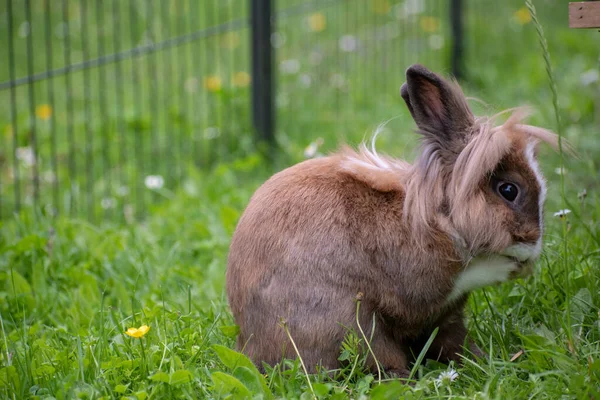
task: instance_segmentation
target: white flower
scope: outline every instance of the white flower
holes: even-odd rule
[[[300,64],[299,60],[295,59],[288,59],[290,60],[285,60],[280,63],[280,71],[286,74],[293,74],[297,73],[300,69]]]
[[[444,39],[443,35],[435,34],[430,36],[428,40],[430,48],[437,50],[443,48],[444,44]]]
[[[313,142],[311,143],[305,148],[304,153],[305,158],[312,158],[320,154],[317,152],[319,147],[323,144],[324,140],[322,138],[318,138]]]
[[[129,194],[129,188],[123,184],[116,189],[116,194],[121,197],[125,196]]]
[[[101,200],[101,207],[104,209],[108,209],[113,208],[115,207],[117,203],[115,198],[110,197],[106,197]]]
[[[358,43],[357,39],[355,36],[351,35],[345,35],[340,38],[339,42],[339,46],[342,51],[347,52],[352,52],[356,51]]]
[[[562,209],[564,210],[559,210],[559,211],[554,213],[553,215],[556,217],[562,218],[568,214],[571,213],[571,210],[567,209]]]
[[[397,19],[403,19],[415,15],[422,13],[425,9],[425,3],[421,0],[406,0],[405,2],[397,4],[394,8],[394,11]]]
[[[286,42],[286,37],[284,33],[278,32],[274,32],[271,36],[271,45],[275,48],[279,48],[283,46]]]
[[[276,107],[279,108],[284,108],[288,106],[289,104],[289,96],[285,93],[281,92],[277,94],[276,101]]]
[[[208,140],[216,138],[219,136],[220,136],[220,131],[218,127],[208,127],[204,130],[203,137],[204,135],[204,139],[208,139]]]
[[[29,21],[25,21],[19,26],[19,30],[18,30],[20,38],[25,38],[29,36],[30,32],[31,32],[30,25]]]
[[[567,173],[567,172],[566,168],[562,167],[558,167],[554,170],[556,174],[561,175],[566,175]]]
[[[302,86],[306,88],[311,86],[312,80],[312,78],[307,74],[303,74],[299,76],[299,81],[301,85]]]
[[[20,147],[16,149],[16,158],[23,162],[24,165],[29,166],[33,166],[36,162],[35,156],[32,148],[28,146],[24,147]]]
[[[447,385],[456,380],[459,376],[458,372],[452,368],[449,369],[449,370],[441,372],[436,380],[434,381],[436,386],[441,386],[439,385],[443,384]]]
[[[581,75],[580,79],[582,84],[585,86],[589,85],[599,80],[600,78],[600,73],[595,69],[590,69]]]
[[[47,171],[45,171],[42,175],[42,180],[47,183],[53,183],[56,181],[56,177],[53,171],[49,170]]]
[[[158,175],[150,175],[145,177],[145,186],[149,189],[158,189],[162,188],[164,184],[164,180],[162,176]]]

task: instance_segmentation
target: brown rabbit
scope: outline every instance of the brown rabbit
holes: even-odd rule
[[[440,327],[427,355],[442,361],[459,360],[467,332],[463,320],[463,310],[469,291],[530,273],[540,253],[543,227],[542,211],[546,188],[535,157],[540,140],[556,145],[556,135],[541,128],[520,124],[517,112],[501,126],[492,126],[492,118],[474,118],[458,85],[445,80],[418,64],[409,67],[401,93],[422,137],[422,149],[414,164],[379,155],[363,145],[358,153],[347,148],[331,156],[305,161],[276,174],[257,190],[239,222],[230,247],[227,274],[227,292],[232,311],[240,330],[238,345],[257,364],[274,364],[297,355],[279,321],[283,317],[307,367],[313,372],[318,364],[328,369],[339,368],[338,356],[348,327],[356,329],[356,295],[363,293],[359,319],[377,359],[386,372],[405,377],[410,355],[418,353],[435,328]],[[375,361],[369,356],[369,367],[375,369]]]

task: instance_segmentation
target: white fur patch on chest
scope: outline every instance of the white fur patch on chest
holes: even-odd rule
[[[455,300],[464,294],[477,289],[507,281],[510,277],[511,273],[518,270],[517,264],[509,258],[497,255],[478,257],[473,259],[464,271],[459,274],[454,283],[454,287],[446,301],[451,302]]]

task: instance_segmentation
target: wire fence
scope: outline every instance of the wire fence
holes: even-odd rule
[[[96,221],[103,219],[136,219],[165,193],[176,189],[192,168],[201,168],[254,151],[256,143],[252,115],[252,38],[250,2],[230,0],[61,0],[53,1],[3,0],[0,11],[0,80],[0,219],[29,206],[51,216],[60,213]],[[306,133],[319,120],[319,127],[342,135],[350,126],[362,130],[390,115],[385,108],[398,104],[396,88],[402,83],[404,67],[417,61],[436,69],[448,70],[451,39],[450,2],[441,0],[281,0],[273,2],[269,43],[275,57],[273,62],[275,139],[280,143],[306,140]],[[361,108],[366,100],[380,103],[381,115],[361,115]],[[319,113],[306,111],[309,102]]]

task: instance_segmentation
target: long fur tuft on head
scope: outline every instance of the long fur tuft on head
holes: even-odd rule
[[[404,214],[417,236],[426,236],[432,232],[433,224],[437,223],[437,229],[445,229],[434,216],[442,214],[451,219],[475,192],[482,180],[490,174],[506,154],[512,150],[515,140],[523,140],[527,143],[532,143],[536,146],[543,141],[556,149],[558,145],[558,136],[552,132],[542,128],[524,124],[523,121],[528,115],[527,109],[519,108],[505,111],[490,117],[481,117],[475,118],[469,140],[451,166],[447,165],[447,161],[439,157],[440,149],[437,144],[424,139],[421,153],[409,172],[404,183],[407,192],[404,208]],[[498,118],[507,112],[513,112],[502,125],[494,125]]]
[[[458,83],[444,79],[417,63],[406,70],[406,82],[402,86],[400,92],[417,126],[421,139],[421,151],[412,165],[402,161],[380,155],[377,151],[374,144],[385,123],[375,131],[369,147],[363,142],[357,152],[346,149],[342,154],[342,168],[374,188],[381,191],[400,190],[404,191],[403,217],[410,227],[416,243],[423,245],[439,234],[449,235],[456,241],[465,245],[458,247],[476,246],[486,241],[494,243],[493,231],[496,226],[489,225],[477,232],[467,232],[469,226],[484,226],[473,219],[484,218],[486,202],[482,184],[490,179],[502,162],[518,155],[536,176],[541,175],[534,156],[539,142],[545,142],[556,148],[558,144],[558,137],[550,131],[523,123],[529,112],[524,108],[510,109],[490,117],[475,117],[472,112]],[[498,125],[498,121],[505,113],[511,113],[504,123]],[[569,145],[562,146],[568,150]],[[544,186],[542,181],[538,186]]]

